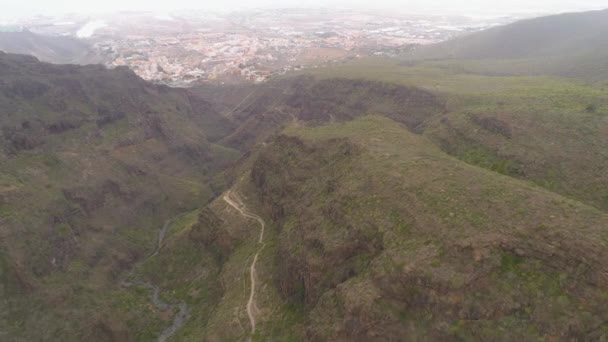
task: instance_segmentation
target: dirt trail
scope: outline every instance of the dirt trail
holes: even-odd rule
[[[256,220],[261,226],[258,243],[260,246],[254,257],[250,267],[250,283],[251,281],[250,293],[246,308],[250,323],[252,336],[255,332],[256,324],[254,308],[258,309],[255,304],[256,280],[256,266],[259,255],[264,248],[264,244],[263,240],[264,236],[265,224],[264,220],[259,216],[253,213],[249,212],[245,206],[235,194],[230,190],[223,196],[223,200],[240,213],[244,217]]]

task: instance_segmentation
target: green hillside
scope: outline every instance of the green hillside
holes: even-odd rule
[[[351,122],[313,128],[293,127],[262,151],[252,170],[251,200],[276,226],[277,239],[273,273],[266,276],[288,304],[300,308],[305,335],[312,340],[397,339],[401,336],[412,336],[419,340],[438,339],[494,340],[506,335],[529,340],[552,336],[603,336],[607,331],[605,306],[606,284],[598,278],[592,287],[587,280],[600,275],[606,249],[608,216],[600,211],[518,181],[462,163],[444,154],[424,137],[413,134],[391,120],[379,117],[364,117]],[[260,339],[272,333],[273,321],[268,321],[267,330],[260,329]]]
[[[0,333],[9,340],[114,341],[267,341],[363,341],[412,339],[421,341],[568,340],[604,340],[608,335],[608,152],[608,91],[601,81],[538,74],[550,72],[507,72],[493,55],[477,55],[477,59],[410,61],[367,58],[288,75],[256,86],[212,86],[186,90],[148,84],[124,67],[108,70],[100,66],[50,65],[22,55],[0,54]],[[545,19],[550,32],[554,25],[572,25],[557,32],[573,44],[561,51],[545,31],[521,39],[535,50],[513,48],[504,61],[546,60],[548,54],[561,57],[590,26],[599,31],[604,22],[568,15]],[[527,30],[537,30],[538,19],[522,23]],[[483,33],[520,32],[502,27]],[[601,17],[606,11],[579,15]]]
[[[408,60],[452,60],[461,61],[464,68],[473,72],[495,75],[504,74],[528,75],[533,74],[548,74],[572,77],[581,77],[594,80],[608,80],[608,66],[605,62],[608,55],[608,10],[563,14],[526,20],[468,35],[441,43],[421,47],[404,58]]]
[[[605,302],[607,288],[603,274],[607,238],[606,193],[606,125],[608,92],[602,87],[585,81],[546,76],[491,76],[464,71],[456,62],[429,62],[408,66],[390,60],[367,59],[305,73],[316,77],[287,77],[252,91],[227,112],[242,126],[223,141],[249,149],[251,155],[237,164],[234,189],[248,206],[267,221],[266,244],[258,262],[258,319],[256,340],[376,340],[413,336],[418,340],[499,340],[507,336],[524,340],[601,338],[607,334]],[[236,231],[234,220],[240,218],[219,197],[210,208],[219,221],[206,227],[222,231],[222,241],[231,241],[232,253],[222,259],[221,279],[229,285],[202,328],[197,322],[197,332],[211,340],[237,340],[248,335],[246,323],[247,266],[256,251],[255,234]],[[244,230],[257,228],[254,220],[239,223]],[[425,101],[407,102],[407,93]],[[405,111],[399,99],[414,106]]]
[[[604,190],[608,187],[608,178],[604,171],[608,168],[606,131],[608,122],[608,92],[604,87],[578,80],[546,76],[487,76],[464,71],[456,64],[448,62],[428,62],[406,67],[394,61],[379,59],[369,59],[346,64],[312,73],[322,78],[345,77],[356,79],[366,79],[415,86],[429,91],[447,104],[445,112],[428,118],[420,128],[426,136],[445,151],[467,162],[518,178],[529,180],[550,190],[603,209],[608,209],[608,196]]]
[[[19,340],[37,340],[43,337],[61,340],[86,340],[99,335],[99,340],[131,339],[149,333],[150,325],[162,318],[148,304],[147,292],[121,288],[120,281],[135,263],[152,250],[156,243],[156,233],[165,220],[185,210],[192,210],[212,199],[223,186],[223,179],[215,177],[220,169],[239,156],[239,152],[208,142],[232,131],[232,124],[217,113],[211,104],[186,91],[148,84],[126,68],[107,70],[100,66],[61,66],[42,63],[33,58],[19,55],[0,54],[0,219],[2,223],[0,287],[0,330]]]
[[[251,156],[233,188],[250,211],[261,215],[266,222],[264,248],[258,258],[256,303],[258,320],[254,340],[354,340],[397,339],[401,336],[412,336],[418,340],[497,340],[506,336],[528,340],[590,337],[600,338],[608,333],[607,314],[604,304],[608,289],[604,272],[608,240],[608,215],[600,210],[499,173],[467,164],[446,154],[426,137],[411,132],[404,126],[383,116],[362,116],[351,121],[321,125],[293,122]],[[165,280],[165,293],[175,301],[184,300],[192,309],[192,318],[176,336],[174,340],[239,340],[248,336],[246,304],[249,288],[247,267],[258,249],[256,221],[244,219],[220,197],[200,213],[198,223],[179,227],[162,252],[144,263],[143,271],[153,278],[164,270],[173,270]],[[204,247],[196,252],[196,241]]]
[[[413,336],[417,340],[499,340],[506,337],[526,340],[600,338],[607,335],[605,300],[608,287],[604,275],[607,234],[605,156],[606,90],[580,81],[550,77],[494,77],[471,74],[430,63],[410,67],[375,58],[310,72],[317,77],[288,77],[255,90],[227,111],[241,127],[223,141],[250,151],[232,170],[233,192],[238,194],[247,207],[266,221],[265,243],[257,263],[257,322],[254,340],[377,340]],[[253,220],[245,220],[220,197],[200,217],[200,222],[169,242],[175,246],[191,245],[204,227],[207,246],[216,256],[200,252],[196,258],[184,247],[169,247],[154,261],[145,262],[158,275],[161,263],[192,257],[196,264],[214,261],[212,270],[225,286],[220,287],[207,272],[183,270],[169,278],[180,285],[165,288],[194,308],[192,319],[174,339],[238,340],[248,336],[247,316],[248,268],[257,250],[257,223]],[[198,306],[200,287],[209,294],[220,290],[223,295]],[[412,93],[419,101],[406,101]],[[400,100],[412,105],[406,109]]]

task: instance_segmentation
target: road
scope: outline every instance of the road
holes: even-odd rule
[[[223,196],[223,200],[240,213],[244,217],[256,220],[261,226],[258,244],[260,245],[254,257],[250,267],[250,282],[251,282],[249,298],[246,307],[251,327],[251,335],[255,334],[256,326],[256,321],[254,312],[254,308],[257,308],[255,304],[256,282],[256,266],[259,255],[265,246],[263,241],[265,228],[265,221],[259,216],[253,213],[249,212],[245,206],[235,194],[230,190]]]

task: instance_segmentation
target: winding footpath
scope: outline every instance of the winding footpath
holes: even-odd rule
[[[177,332],[185,322],[187,318],[188,312],[187,304],[185,302],[173,303],[168,303],[162,300],[159,295],[160,291],[159,287],[149,282],[138,281],[133,282],[123,281],[122,285],[126,287],[134,285],[148,289],[153,291],[150,298],[156,308],[163,311],[170,309],[179,308],[179,312],[175,315],[172,325],[163,330],[156,340],[159,342],[163,342]],[[157,246],[153,253],[148,258],[148,259],[158,255],[162,247],[163,241],[169,227],[171,226],[172,220],[167,220],[161,229],[159,229],[157,241]]]
[[[256,323],[254,311],[254,307],[257,308],[255,304],[256,280],[256,266],[258,258],[265,245],[263,241],[265,226],[265,221],[259,216],[248,211],[244,204],[240,201],[236,195],[233,195],[232,190],[230,190],[223,196],[223,200],[240,213],[244,217],[256,220],[261,226],[258,244],[260,245],[254,257],[250,267],[250,282],[251,282],[249,298],[246,307],[251,327],[251,335],[255,334],[256,327]]]

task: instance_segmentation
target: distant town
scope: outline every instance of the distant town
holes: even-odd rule
[[[129,12],[110,16],[86,17],[81,16],[39,17],[5,25],[3,29],[26,29],[39,34],[77,37],[90,43],[109,67],[128,66],[144,79],[173,86],[189,86],[206,82],[263,82],[274,76],[295,70],[367,56],[395,56],[419,45],[439,42],[453,37],[509,22],[517,18],[501,18],[479,19],[456,16],[401,15],[329,10],[283,10],[252,10],[240,12],[216,13],[197,11],[166,14]]]

